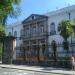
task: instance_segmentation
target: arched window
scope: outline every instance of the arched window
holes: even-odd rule
[[[17,31],[14,31],[14,36],[17,37]]]
[[[8,34],[8,36],[11,36],[12,35],[10,31]]]
[[[56,33],[55,27],[55,23],[53,21],[50,25],[50,35],[55,35]]]

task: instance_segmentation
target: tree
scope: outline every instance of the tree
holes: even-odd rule
[[[0,25],[0,38],[5,36],[5,30],[4,26]]]
[[[68,50],[68,40],[67,40],[69,36],[71,36],[74,31],[73,28],[74,25],[75,27],[75,23],[68,20],[64,20],[60,22],[58,28],[59,26],[58,30],[60,31],[60,34],[64,39],[63,45],[65,50]]]
[[[17,16],[18,7],[17,7],[19,4],[21,0],[0,0],[0,22],[2,25],[6,25],[5,24],[8,16],[14,17],[12,16]]]
[[[0,61],[2,58],[2,48],[3,46],[2,41],[2,37],[6,36],[5,35],[5,30],[4,26],[0,25]]]

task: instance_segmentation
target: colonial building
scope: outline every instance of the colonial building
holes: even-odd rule
[[[31,15],[26,19],[23,21],[23,27],[24,33],[23,38],[24,36],[23,41],[23,46],[25,50],[25,60],[28,62],[34,63],[38,63],[40,61],[44,61],[46,58],[47,50],[45,46],[48,44],[48,35],[47,37],[48,33],[48,24],[47,20],[48,22],[48,17],[43,15],[31,14],[33,15]]]
[[[66,56],[66,52],[61,45],[63,41],[63,38],[59,35],[60,33],[58,30],[58,26],[61,21],[64,20],[68,20],[75,21],[75,5],[72,6],[66,7],[55,11],[49,12],[45,14],[41,15],[33,14],[31,15],[19,24],[17,22],[17,26],[15,23],[12,27],[11,25],[7,27],[7,35],[10,35],[12,32],[12,36],[13,35],[16,37],[20,37],[21,39],[22,40],[17,40],[16,38],[16,47],[15,51],[16,55],[16,59],[14,60],[22,60],[26,62],[32,63],[45,62],[51,58],[48,58],[53,56],[52,52],[53,53],[52,47],[51,44],[56,43],[56,56],[59,57],[64,57]],[[73,45],[71,44],[75,42],[74,36],[72,34],[72,36],[68,38],[69,44],[70,42],[69,47],[69,56],[74,55],[75,53],[74,54],[75,50],[74,52],[75,45]],[[21,49],[16,49],[19,47],[21,47]]]

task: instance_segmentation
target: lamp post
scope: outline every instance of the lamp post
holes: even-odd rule
[[[72,51],[72,55],[73,57],[73,52],[72,41],[72,34],[71,36],[71,43]],[[75,35],[75,26],[72,26],[72,28],[74,32]]]

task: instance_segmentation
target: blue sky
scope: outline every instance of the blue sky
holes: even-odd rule
[[[27,17],[32,14],[42,14],[52,11],[63,8],[68,6],[73,5],[75,4],[75,0],[22,0],[19,7],[20,7],[21,11],[20,16],[18,18],[14,19],[8,18],[8,19],[7,23],[10,24],[11,24],[18,21],[22,21]]]

